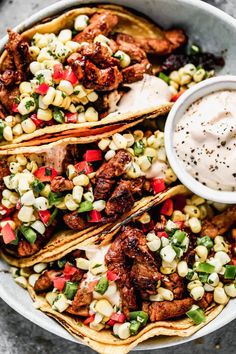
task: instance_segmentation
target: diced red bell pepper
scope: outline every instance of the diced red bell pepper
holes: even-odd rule
[[[115,321],[116,322],[120,323],[124,323],[124,322],[126,318],[126,317],[125,315],[121,313],[122,314],[114,313],[112,314],[110,319]]]
[[[174,222],[179,229],[182,229],[184,225],[184,221],[176,221]]]
[[[63,291],[65,284],[67,280],[64,278],[62,277],[58,277],[54,279],[53,282],[54,288],[57,288],[59,291]]]
[[[78,83],[78,79],[77,77],[70,66],[69,66],[65,69],[64,74],[64,80],[66,80],[70,82],[71,82],[72,85],[74,85]]]
[[[41,127],[44,123],[45,122],[37,118],[37,114],[32,114],[30,117],[33,122],[34,122],[37,127]]]
[[[115,321],[110,319],[107,323],[106,321],[106,324],[112,327],[114,326],[116,322]]]
[[[53,80],[58,81],[62,80],[64,77],[64,70],[63,65],[59,63],[59,64],[54,65],[53,70],[53,76],[52,74]]]
[[[146,233],[150,231],[151,229],[152,231],[154,227],[154,223],[152,219],[148,224],[142,224],[142,229],[144,233]]]
[[[13,208],[9,208],[11,209],[4,207],[6,206],[0,205],[0,215],[3,216],[7,216],[11,214],[15,209]]]
[[[13,229],[11,227],[9,223],[7,223],[1,230],[1,235],[2,233],[3,240],[5,244],[8,244],[15,240],[16,240],[16,236]]]
[[[153,189],[154,194],[157,194],[161,192],[166,189],[165,183],[163,178],[154,178],[151,180],[151,184]]]
[[[50,182],[53,178],[57,176],[57,173],[55,169],[48,167],[40,167],[39,169],[34,172],[35,177],[41,181],[42,182]]]
[[[179,210],[182,211],[186,205],[186,196],[182,195],[177,195],[173,197],[174,204],[174,208],[175,210]]]
[[[85,320],[84,321],[83,323],[86,325],[87,325],[94,321],[95,317],[95,314],[94,314],[90,316]]]
[[[65,122],[68,123],[77,123],[78,121],[78,115],[77,111],[76,113],[71,113],[67,112],[66,114],[65,112]]]
[[[39,216],[41,220],[44,224],[46,226],[47,226],[50,220],[51,216],[51,214],[49,210],[43,210],[45,211],[39,210],[41,211],[38,211]]]
[[[177,100],[186,90],[182,90],[176,94],[173,96],[172,95],[171,102],[176,102]]]
[[[46,95],[50,87],[49,85],[43,82],[43,83],[40,84],[35,90],[35,92],[41,95]]]
[[[95,280],[91,282],[90,282],[87,287],[87,291],[90,293],[93,292],[93,291],[99,280]]]
[[[102,160],[102,151],[100,150],[87,150],[85,154],[84,155],[84,160],[88,162],[91,162],[98,161]]]
[[[73,266],[69,263],[67,262],[65,265],[63,272],[63,276],[64,275],[66,279],[70,280],[70,279],[78,270],[77,268]]]
[[[89,174],[93,172],[93,167],[88,162],[84,161],[78,163],[74,166],[75,168],[77,173],[79,174],[83,173],[85,174]]]
[[[106,276],[109,281],[115,281],[119,279],[120,277],[116,274],[113,272],[109,270],[108,269],[107,274]]]
[[[19,113],[18,106],[18,104],[17,103],[13,103],[12,107],[12,111],[15,113]]]
[[[231,264],[236,266],[236,258],[231,259],[231,263],[230,261]]]
[[[174,208],[174,204],[172,199],[167,199],[162,206],[161,209],[160,213],[163,215],[170,216],[172,215]]]
[[[96,223],[101,221],[102,219],[101,213],[99,211],[95,210],[91,210],[88,214],[89,216],[88,221],[92,223]]]
[[[169,238],[168,234],[164,231],[159,231],[158,233],[157,231],[157,235],[160,239],[162,237]]]

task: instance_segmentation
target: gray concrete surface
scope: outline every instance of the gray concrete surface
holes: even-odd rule
[[[47,332],[28,321],[15,312],[0,300],[0,354],[62,354],[66,353],[71,354],[79,353],[88,354],[94,354],[94,351],[73,343],[66,341]],[[218,354],[231,354],[236,353],[236,337],[235,333],[236,327],[236,320],[228,325],[208,336],[181,346],[174,347],[169,349],[152,351],[152,354],[208,354],[216,352]],[[56,0],[0,0],[0,37],[5,34],[6,28],[14,26],[27,17],[48,5],[56,2]],[[206,1],[222,9],[235,17],[236,17],[236,0],[208,0]],[[142,354],[148,354],[147,350]]]

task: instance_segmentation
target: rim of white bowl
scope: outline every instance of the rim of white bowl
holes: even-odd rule
[[[61,11],[66,11],[75,6],[79,6],[94,3],[94,1],[88,0],[69,0],[62,0],[41,10],[16,26],[13,30],[21,32],[39,22],[49,16],[54,15]],[[181,338],[177,337],[174,337],[172,342],[161,344],[158,345],[158,337],[157,340],[157,345],[139,345],[133,350],[147,350],[165,348],[185,343],[194,340],[210,333],[222,327],[231,321],[236,318],[236,313],[231,312],[224,317],[218,326],[214,325],[214,321],[207,325],[190,337]],[[222,10],[217,8],[212,5],[202,1],[203,0],[176,0],[180,3],[193,6],[214,15],[215,17],[220,19],[236,29],[236,19],[226,13]],[[8,296],[4,293],[4,288],[0,286],[0,297],[16,311],[29,320],[52,333],[50,326],[46,326],[42,321],[31,317],[29,313],[25,314],[23,310],[18,308],[16,299],[9,300]],[[2,52],[9,36],[4,36],[0,41],[0,50]],[[127,0],[126,4],[121,5],[130,7],[134,4],[131,0]],[[71,336],[71,340],[83,345],[83,343],[77,341]],[[60,337],[65,338],[62,334],[57,333]],[[121,2],[117,0],[117,4],[121,4]],[[99,1],[103,3],[107,1]]]
[[[215,190],[206,186],[199,182],[187,172],[182,162],[178,157],[173,147],[173,136],[176,125],[188,107],[199,99],[211,93],[223,90],[236,90],[236,75],[223,75],[216,77],[207,79],[195,85],[182,94],[172,108],[168,116],[166,121],[164,134],[166,154],[169,162],[173,170],[181,182],[190,190],[194,193],[208,200],[221,203],[232,204],[236,203],[236,191],[223,191]]]

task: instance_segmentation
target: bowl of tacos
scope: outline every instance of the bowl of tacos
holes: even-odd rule
[[[177,179],[178,171],[174,171],[167,159],[164,137],[164,130],[166,118],[172,107],[184,92],[207,79],[224,74],[235,74],[233,41],[236,36],[236,25],[231,17],[204,3],[190,1],[152,1],[145,3],[136,0],[135,9],[131,2],[117,0],[115,4],[94,2],[62,1],[43,10],[14,29],[9,29],[8,34],[0,43],[0,164],[0,295],[6,303],[33,322],[60,336],[89,346],[99,353],[127,353],[133,349],[154,349],[188,341],[211,332],[235,318],[233,308],[236,295],[236,251],[235,206],[211,201],[192,193]],[[230,42],[225,44],[226,35]]]

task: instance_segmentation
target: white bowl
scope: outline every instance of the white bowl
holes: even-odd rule
[[[208,187],[199,182],[188,173],[185,169],[183,162],[178,158],[173,146],[173,137],[177,123],[178,123],[189,106],[199,99],[213,92],[224,90],[236,90],[236,76],[224,75],[205,80],[188,89],[176,102],[170,112],[166,121],[165,128],[165,146],[168,160],[173,170],[181,182],[190,190],[194,193],[208,200],[216,202],[232,204],[236,203],[236,192],[223,191],[219,191]]]
[[[184,28],[193,42],[199,44],[203,49],[218,53],[228,48],[224,55],[226,63],[225,67],[220,71],[224,74],[236,74],[235,58],[236,56],[236,20],[222,11],[204,2],[197,0],[147,0],[149,1],[137,0],[133,1],[129,0],[102,0],[99,2],[106,3],[114,3],[127,6],[145,14],[164,27],[179,26]],[[58,324],[44,314],[34,308],[33,304],[28,294],[15,283],[11,275],[6,273],[0,272],[0,297],[15,310],[34,323],[47,330],[64,338],[75,342],[80,343]],[[169,337],[163,337],[154,338],[138,345],[137,350],[150,350],[163,348],[181,344],[208,334],[218,329],[236,318],[236,300],[231,300],[219,316],[213,321],[189,338]],[[84,6],[88,3],[97,3],[99,0],[65,0],[59,1],[30,17],[16,27],[19,32],[23,31],[31,26],[44,19],[80,5]],[[3,49],[8,37],[4,37],[0,42],[0,51]],[[0,269],[8,269],[8,267],[0,258]]]

